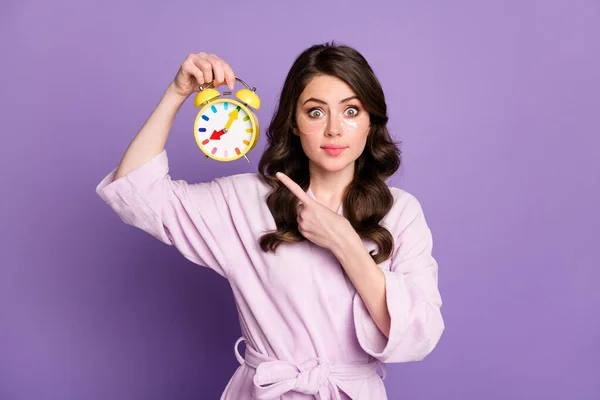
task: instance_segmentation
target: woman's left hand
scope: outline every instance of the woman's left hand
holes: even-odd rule
[[[320,246],[333,251],[335,248],[340,246],[343,240],[347,237],[349,233],[355,232],[348,220],[344,217],[336,213],[309,196],[299,185],[286,175],[280,172],[275,175],[302,203],[298,209],[298,225],[300,233],[307,239]]]

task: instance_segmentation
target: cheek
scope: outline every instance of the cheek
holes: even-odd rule
[[[320,137],[317,135],[313,135],[300,133],[299,137],[303,148],[306,154],[311,153],[319,149],[320,145]]]
[[[354,159],[358,159],[363,152],[366,146],[369,130],[367,129],[366,131],[358,132],[354,135],[353,135],[351,139],[350,144],[352,150],[350,158]]]
[[[369,128],[367,127],[368,128],[363,128],[351,134],[350,137],[351,146],[355,147],[356,148],[360,148],[361,152],[364,147],[365,147],[367,139],[369,132]]]

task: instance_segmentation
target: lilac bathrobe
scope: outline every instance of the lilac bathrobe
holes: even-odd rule
[[[227,279],[232,288],[239,315],[242,336],[233,348],[240,365],[225,388],[221,399],[345,399],[378,400],[387,398],[383,381],[386,363],[417,361],[427,356],[437,344],[444,329],[441,307],[442,302],[438,288],[438,264],[432,256],[432,237],[419,202],[414,196],[398,188],[390,188],[394,198],[393,206],[381,222],[394,236],[395,245],[392,257],[378,265],[385,274],[386,299],[391,318],[389,340],[376,326],[361,298],[332,252],[307,241],[279,246],[276,254],[260,250],[258,239],[264,232],[275,229],[275,222],[264,200],[271,188],[261,181],[256,173],[246,173],[218,178],[210,182],[192,184],[170,178],[166,150],[120,179],[112,181],[116,168],[97,185],[96,192],[118,215],[123,222],[141,229],[166,244],[175,246],[181,254],[194,263],[208,267]],[[238,344],[243,339],[246,345],[245,356],[239,355]],[[362,240],[369,251],[377,248],[370,240]],[[382,377],[376,370],[381,363]],[[307,195],[315,198],[310,188]]]

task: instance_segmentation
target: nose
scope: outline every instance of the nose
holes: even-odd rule
[[[342,125],[342,118],[337,115],[334,114],[329,118],[327,127],[325,131],[326,136],[328,137],[332,137],[341,136],[343,132]]]

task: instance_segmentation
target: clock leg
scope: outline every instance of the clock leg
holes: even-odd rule
[[[248,162],[249,164],[250,162],[250,161],[246,155],[244,155],[244,157]]]
[[[202,162],[205,162],[208,157],[209,159],[208,155],[205,155],[205,157]]]

